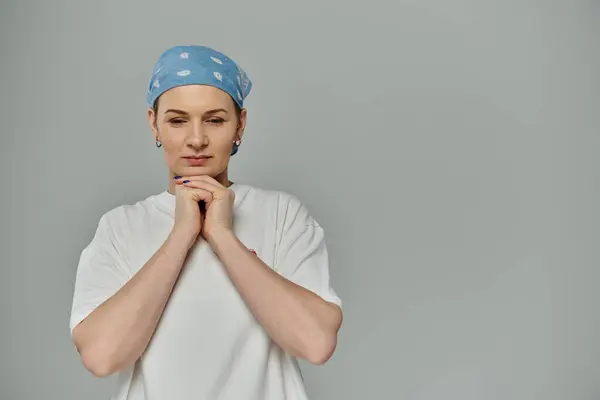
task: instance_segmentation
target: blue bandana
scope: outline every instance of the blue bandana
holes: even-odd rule
[[[161,55],[154,68],[147,95],[147,103],[152,107],[159,96],[166,91],[175,87],[192,84],[209,85],[220,89],[229,94],[239,107],[243,108],[244,99],[248,96],[252,88],[252,84],[245,71],[232,60],[225,55],[213,49],[204,46],[193,45],[189,46],[176,46],[168,49]]]

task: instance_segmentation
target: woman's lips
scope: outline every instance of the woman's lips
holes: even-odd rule
[[[210,157],[208,156],[202,156],[200,157],[184,157],[188,164],[192,166],[202,166],[206,164],[209,161]]]

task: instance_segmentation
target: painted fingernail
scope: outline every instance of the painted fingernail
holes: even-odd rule
[[[180,179],[181,179],[181,176],[176,176],[172,179],[177,179],[175,180]]]
[[[191,181],[187,180],[185,180],[181,183],[185,183],[183,184],[188,183]]]

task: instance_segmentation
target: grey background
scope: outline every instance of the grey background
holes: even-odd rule
[[[76,264],[102,213],[115,206],[136,201],[165,188],[168,174],[147,126],[145,96],[149,75],[159,53],[173,44],[203,43],[228,53],[244,67],[255,84],[248,101],[249,123],[240,152],[232,161],[232,180],[297,193],[327,230],[334,286],[345,301],[345,321],[336,355],[325,367],[303,366],[311,399],[591,400],[600,398],[600,312],[598,306],[600,215],[599,19],[600,7],[596,1],[459,0],[369,1],[155,1],[2,1],[0,11],[0,108],[2,181],[0,299],[0,399],[108,399],[115,380],[94,378],[82,367],[69,339],[68,323]]]

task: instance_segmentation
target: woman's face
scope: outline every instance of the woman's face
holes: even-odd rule
[[[218,177],[226,171],[232,149],[233,142],[241,139],[245,127],[246,117],[246,109],[242,110],[239,118],[232,98],[225,92],[212,86],[198,85],[187,85],[170,89],[161,95],[156,115],[152,109],[149,110],[149,120],[154,136],[161,141],[164,152],[165,160],[173,176],[183,176],[206,175],[213,177]]]

